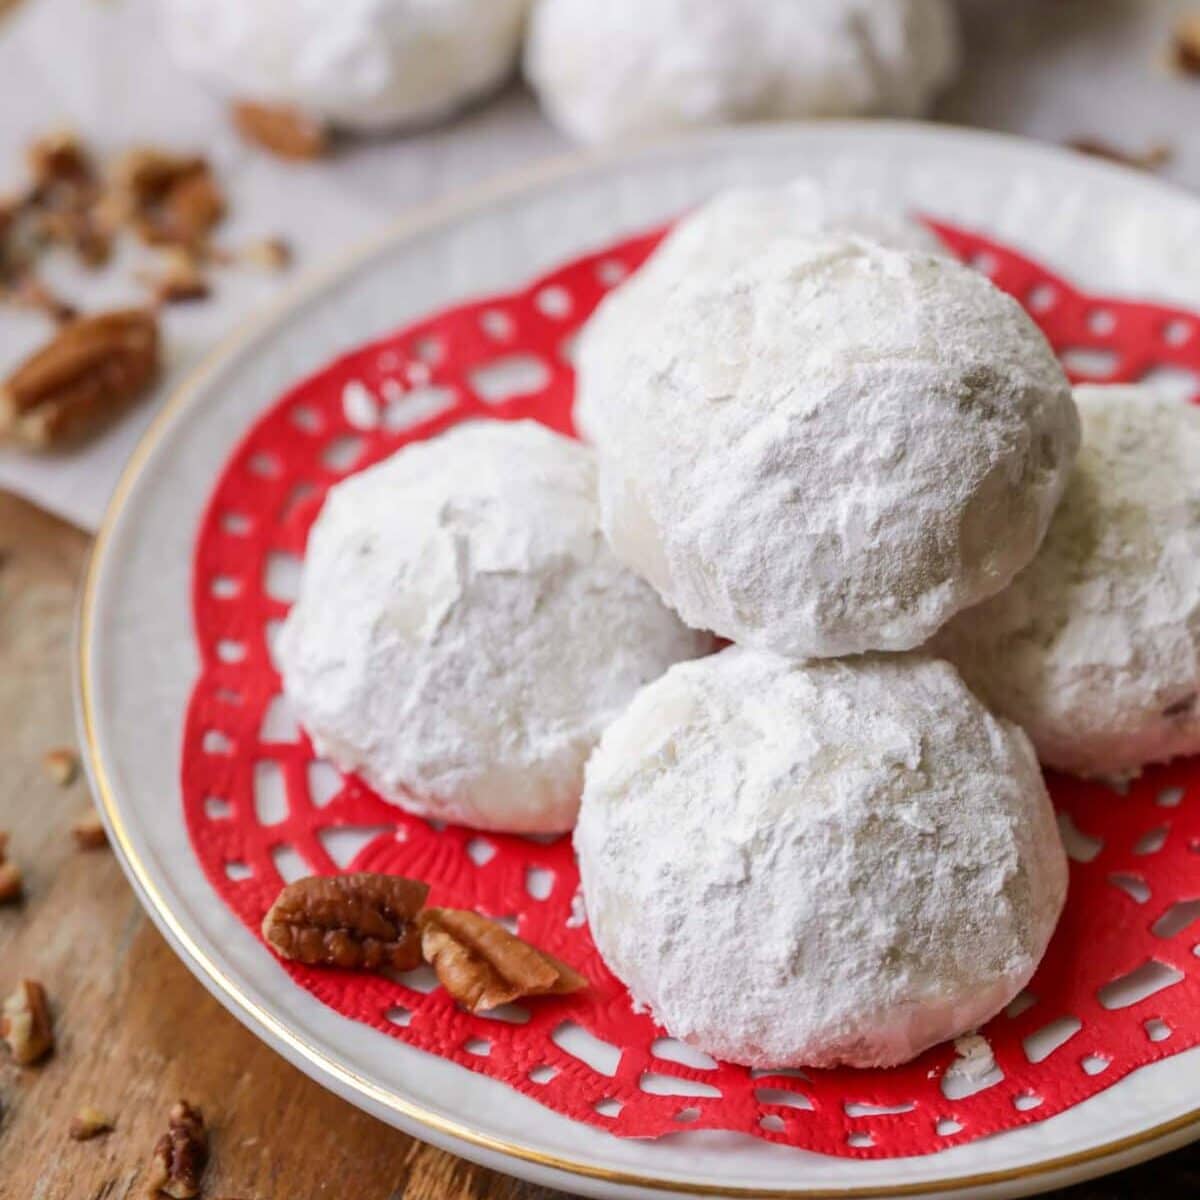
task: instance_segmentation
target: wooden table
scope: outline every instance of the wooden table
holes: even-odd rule
[[[90,802],[82,776],[65,789],[47,779],[40,762],[47,748],[74,745],[71,655],[76,585],[89,544],[84,534],[0,492],[0,827],[12,834],[11,856],[25,870],[27,898],[21,907],[0,908],[0,992],[27,976],[43,980],[52,997],[58,1041],[55,1055],[43,1066],[19,1070],[0,1052],[0,1200],[118,1200],[143,1195],[147,1159],[172,1103],[182,1095],[204,1108],[214,1148],[204,1196],[248,1200],[385,1200],[466,1197],[538,1199],[556,1194],[471,1165],[400,1134],[322,1090],[258,1041],[216,1003],[180,963],[143,913],[109,852],[77,850],[68,827]],[[1073,1200],[1200,1195],[1200,1144],[1135,1170],[1066,1192]],[[117,1128],[103,1139],[77,1144],[66,1136],[72,1115],[89,1103],[114,1114]]]

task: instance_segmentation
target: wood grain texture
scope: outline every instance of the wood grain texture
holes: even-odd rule
[[[68,828],[89,802],[83,777],[65,789],[49,781],[40,765],[45,749],[74,743],[71,703],[71,645],[76,586],[87,550],[86,536],[0,492],[0,826],[12,833],[11,855],[26,872],[27,898],[20,908],[0,908],[0,989],[5,995],[22,976],[42,979],[51,994],[58,1041],[56,1055],[41,1067],[18,1069],[0,1051],[0,1200],[127,1200],[144,1196],[146,1164],[172,1102],[183,1096],[204,1109],[211,1130],[213,1157],[203,1195],[232,1200],[452,1200],[469,1197],[521,1200],[552,1200],[556,1194],[486,1171],[399,1134],[319,1088],[247,1032],[212,999],[179,962],[142,912],[108,851],[80,852]],[[1188,1149],[1134,1170],[1057,1195],[1082,1200],[1196,1196],[1200,1191],[1200,1149]],[[117,1119],[114,1132],[88,1143],[72,1143],[66,1134],[72,1117],[86,1104],[108,1111]]]

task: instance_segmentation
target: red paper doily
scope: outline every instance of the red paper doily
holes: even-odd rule
[[[1200,910],[1200,759],[1149,771],[1122,795],[1063,777],[1050,780],[1072,855],[1070,896],[1061,926],[1029,992],[985,1029],[997,1066],[985,1074],[960,1072],[953,1047],[943,1045],[900,1070],[757,1073],[729,1065],[702,1066],[640,1014],[601,962],[573,907],[578,878],[568,837],[551,843],[433,826],[383,803],[362,784],[319,762],[280,704],[270,645],[296,578],[308,529],[330,484],[415,439],[429,437],[462,419],[531,417],[570,432],[572,337],[606,290],[640,264],[662,234],[654,232],[575,261],[519,292],[462,305],[351,353],[285,394],[256,424],[226,465],[199,531],[194,568],[195,629],[203,664],[187,717],[181,772],[186,818],[194,849],[216,891],[254,932],[286,877],[350,869],[404,873],[432,882],[431,900],[514,919],[522,935],[582,970],[593,985],[584,995],[539,1001],[486,1018],[459,1011],[425,972],[392,979],[285,965],[295,982],[347,1017],[505,1083],[568,1116],[623,1136],[653,1137],[685,1128],[727,1129],[828,1154],[876,1158],[929,1152],[1044,1118],[1093,1095],[1133,1069],[1200,1043],[1200,951],[1191,924]],[[1076,376],[1123,382],[1157,374],[1171,383],[1200,379],[1200,319],[1161,307],[1086,296],[1031,261],[967,231],[935,225],[946,244],[1024,302]]]

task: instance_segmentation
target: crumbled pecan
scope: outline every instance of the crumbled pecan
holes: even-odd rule
[[[289,253],[280,241],[268,241],[244,254],[220,249],[210,242],[214,231],[226,214],[226,199],[206,159],[145,146],[129,150],[100,171],[85,145],[73,133],[57,133],[39,139],[26,149],[31,182],[11,195],[0,195],[0,301],[39,311],[59,323],[76,316],[72,306],[55,296],[35,274],[40,257],[51,248],[67,249],[89,268],[107,263],[118,237],[130,233],[151,246],[187,251],[193,259],[186,273],[176,262],[150,281],[158,304],[200,299],[210,293],[208,281],[199,276],[200,265],[248,263],[275,270],[285,264]],[[302,122],[293,129],[293,138],[305,132]]]
[[[141,394],[156,378],[159,367],[159,345],[157,324],[153,314],[140,309],[114,311],[66,323],[44,348],[29,358],[0,386],[0,431],[37,449],[68,440],[111,415]]]
[[[1187,14],[1180,18],[1174,29],[1172,45],[1172,63],[1180,71],[1189,75],[1200,75],[1200,11]]]
[[[65,184],[74,186],[95,180],[95,170],[90,156],[76,133],[68,128],[52,132],[37,139],[27,147],[26,158],[35,191],[42,192],[53,187]]]
[[[1141,170],[1154,171],[1169,163],[1175,154],[1172,148],[1162,143],[1153,144],[1143,152],[1129,152],[1097,138],[1079,138],[1068,143],[1069,147],[1083,154],[1104,159]]]
[[[210,292],[209,283],[193,254],[180,248],[171,248],[164,257],[161,269],[155,272],[143,272],[138,276],[150,289],[156,302],[169,304],[195,301],[206,298]]]
[[[54,1044],[53,1031],[45,989],[39,981],[23,980],[6,1000],[0,1013],[0,1038],[7,1043],[14,1059],[19,1065],[31,1065],[51,1052]]]
[[[90,161],[73,135],[56,135],[33,144],[28,151],[34,182],[20,194],[0,198],[0,301],[39,311],[58,321],[67,318],[71,308],[52,294],[35,272],[37,260],[46,249],[59,246],[73,251],[87,266],[99,265],[110,252],[111,239],[95,227],[91,209],[99,189]]]
[[[188,1200],[199,1195],[201,1182],[209,1157],[209,1143],[202,1112],[184,1100],[179,1100],[170,1111],[168,1129],[155,1146],[148,1179],[148,1189],[152,1195],[163,1194],[177,1200]]]
[[[261,239],[245,247],[240,256],[244,261],[268,271],[279,271],[288,267],[293,259],[290,245],[280,237]]]
[[[71,1120],[68,1132],[71,1139],[77,1141],[89,1141],[114,1129],[114,1122],[111,1116],[92,1106],[84,1106]]]
[[[328,131],[321,123],[292,107],[267,105],[240,100],[232,105],[232,116],[235,127],[242,137],[261,148],[285,159],[310,160],[323,156],[329,149]]]
[[[204,168],[184,177],[170,187],[162,200],[161,229],[169,240],[186,245],[200,245],[224,217],[226,209],[225,198],[206,164]]]
[[[97,222],[89,199],[82,199],[77,203],[36,211],[31,218],[36,237],[47,244],[64,247],[72,252],[87,267],[96,268],[104,265],[112,255],[112,233]]]
[[[71,827],[71,833],[79,849],[86,850],[99,849],[107,845],[107,832],[97,813],[92,809],[75,820]]]
[[[126,199],[131,206],[131,212],[162,201],[171,189],[191,176],[208,170],[205,160],[199,156],[177,154],[143,146],[130,149],[119,156],[112,168],[112,181],[117,195]]]
[[[26,152],[33,185],[22,208],[29,232],[36,242],[69,248],[87,266],[96,267],[107,261],[111,253],[111,232],[98,226],[94,211],[101,189],[93,160],[73,132],[59,132],[36,140]]]
[[[147,147],[139,147],[124,154],[115,165],[105,208],[109,220],[132,228],[146,244],[200,247],[226,213],[225,199],[206,160],[198,156],[173,154]]]
[[[23,896],[23,876],[21,870],[15,863],[0,860],[0,905],[15,903]]]
[[[570,967],[514,935],[497,922],[470,911],[441,908],[423,910],[419,918],[424,958],[434,969],[441,983],[455,1000],[474,1013],[525,997],[576,992],[587,986],[587,981]]]
[[[421,961],[421,937],[415,920],[428,892],[427,884],[397,876],[363,873],[330,877],[310,877],[285,885],[263,921],[262,936],[281,957],[316,965],[370,969],[390,967],[403,971],[416,967]]]
[[[74,751],[67,747],[57,747],[47,750],[43,755],[42,764],[45,774],[60,787],[67,787],[75,780],[78,770],[78,758]]]

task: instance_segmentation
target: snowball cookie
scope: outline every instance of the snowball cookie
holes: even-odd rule
[[[709,651],[711,639],[684,627],[644,582],[616,562],[598,530],[592,451],[533,422],[483,422],[461,426],[432,441],[417,443],[333,488],[310,535],[299,594],[278,639],[278,657],[285,691],[320,755],[366,779],[384,798],[421,815],[485,829],[547,833],[566,831],[575,823],[584,763],[599,735],[638,689],[676,661]]]
[[[1066,377],[1043,336],[1019,305],[977,271],[937,254],[887,248],[851,234],[775,241],[732,272],[698,266],[671,290],[668,303],[646,303],[636,286],[614,290],[582,333],[577,380],[582,424],[599,451],[602,523],[617,556],[648,579],[687,623],[742,643],[796,657],[907,649],[922,643],[956,612],[999,591],[1033,558],[1066,482],[1078,443],[1078,420]]]
[[[918,115],[957,73],[959,57],[956,19],[947,0],[664,0],[536,0],[525,50],[525,72],[549,117],[569,135],[591,143],[683,128],[765,118],[884,114]]]
[[[698,662],[677,666],[641,691],[605,733],[590,761],[575,840],[592,935],[605,962],[671,1034],[721,1059],[760,1068],[897,1065],[988,1020],[1025,986],[1045,950],[1066,896],[1067,868],[1052,809],[1029,741],[1015,726],[991,716],[948,664],[917,654],[799,663],[735,646]]]
[[[668,303],[667,291],[698,271],[735,272],[750,256],[763,252],[781,240],[833,231],[863,234],[884,245],[943,254],[943,245],[930,229],[885,203],[866,204],[861,193],[837,192],[823,188],[812,179],[800,178],[783,185],[734,188],[717,194],[678,222],[633,276],[622,286],[622,307],[628,309],[635,303],[651,311]],[[576,428],[590,441],[595,440],[590,422],[602,419],[604,414],[575,405]]]
[[[1038,556],[1004,593],[957,617],[936,639],[938,650],[957,663],[969,685],[995,709],[1025,727],[1045,764],[1085,776],[1127,777],[1144,765],[1200,750],[1200,409],[1140,387],[1081,387],[1075,392],[1083,424],[1083,443],[1071,481]]]
[[[296,106],[312,116],[350,130],[371,131],[435,120],[499,85],[516,65],[529,0],[159,0],[168,47],[177,63],[237,99]]]

